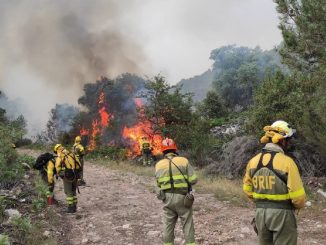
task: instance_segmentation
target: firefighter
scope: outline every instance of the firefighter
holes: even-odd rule
[[[255,201],[256,207],[256,214],[255,216],[256,228],[259,238],[259,244],[272,244],[279,245],[283,244],[292,245],[297,244],[297,228],[295,215],[294,211],[303,207],[305,202],[305,192],[297,166],[292,158],[286,155],[285,152],[288,147],[289,142],[295,131],[287,122],[279,120],[275,122],[270,126],[264,126],[265,135],[260,139],[261,143],[266,144],[261,153],[253,157],[247,165],[245,176],[243,182],[243,189],[247,196]]]
[[[64,191],[66,195],[66,201],[68,206],[67,213],[75,213],[77,209],[77,194],[76,192],[78,187],[77,184],[77,180],[79,177],[79,170],[81,169],[81,165],[72,153],[68,151],[60,144],[55,144],[54,151],[57,155],[55,166],[56,170],[59,176],[63,179]]]
[[[81,168],[79,172],[80,174],[79,173],[78,185],[86,185],[86,183],[83,176],[84,168],[84,161],[85,149],[83,145],[81,143],[81,138],[82,137],[78,136],[75,138],[75,142],[73,146],[73,152],[76,157],[79,161],[81,165]]]
[[[143,136],[141,139],[140,143],[140,147],[142,155],[143,165],[149,165],[151,164],[152,148],[152,147],[150,143],[147,139],[147,137]]]
[[[197,178],[192,167],[186,158],[178,156],[176,152],[177,148],[173,140],[169,139],[169,141],[163,140],[162,145],[162,151],[164,155],[164,159],[160,160],[155,167],[155,172],[157,183],[159,190],[158,198],[163,201],[164,205],[163,210],[164,221],[163,236],[163,245],[170,245],[174,244],[174,230],[176,222],[180,217],[183,228],[183,231],[187,245],[195,245],[193,217],[192,214],[192,201],[190,205],[186,203],[190,191],[191,193],[191,186],[197,182]]]

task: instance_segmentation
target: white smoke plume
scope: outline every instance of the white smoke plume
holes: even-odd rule
[[[123,27],[125,22],[126,8],[124,1],[104,0],[85,1],[47,0],[1,0],[0,6],[0,89],[11,99],[20,98],[23,102],[24,107],[15,108],[16,112],[22,113],[28,121],[29,129],[36,128],[40,130],[45,124],[49,117],[48,111],[58,103],[68,103],[75,104],[82,93],[83,84],[94,81],[99,75],[114,76],[124,72],[142,73],[142,64],[145,59],[140,46],[131,38]],[[132,8],[133,1],[128,1],[128,9]],[[10,113],[11,108],[4,108]]]

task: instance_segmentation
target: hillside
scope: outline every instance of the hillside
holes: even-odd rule
[[[214,77],[214,72],[210,69],[200,75],[195,76],[191,78],[186,79],[182,79],[177,85],[182,85],[182,89],[181,91],[185,93],[194,93],[193,100],[196,102],[202,101],[206,96],[207,92],[211,89],[212,82]]]

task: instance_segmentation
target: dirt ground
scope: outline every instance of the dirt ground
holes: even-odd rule
[[[154,178],[139,176],[133,173],[124,173],[116,171],[86,161],[84,174],[87,186],[80,187],[80,193],[78,197],[78,214],[65,215],[67,231],[66,238],[59,244],[101,244],[124,245],[157,245],[162,244],[162,202],[157,200],[152,190],[155,185]],[[230,203],[217,200],[212,194],[195,194],[194,216],[196,235],[196,243],[213,245],[220,244],[241,244],[246,245],[257,244],[257,237],[249,224],[254,214],[254,209],[237,207]],[[298,215],[299,244],[326,244],[325,238],[326,230],[326,211],[318,213],[305,210]],[[62,184],[60,180],[56,183],[55,195],[61,204],[58,209],[63,209],[65,200]],[[176,232],[175,245],[184,244],[180,222],[178,222]]]

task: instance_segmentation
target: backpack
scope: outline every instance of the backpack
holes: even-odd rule
[[[54,155],[50,153],[46,153],[39,155],[36,160],[34,164],[33,163],[33,168],[37,170],[41,170],[44,169],[44,168],[48,162],[48,161],[53,160],[55,160]]]

